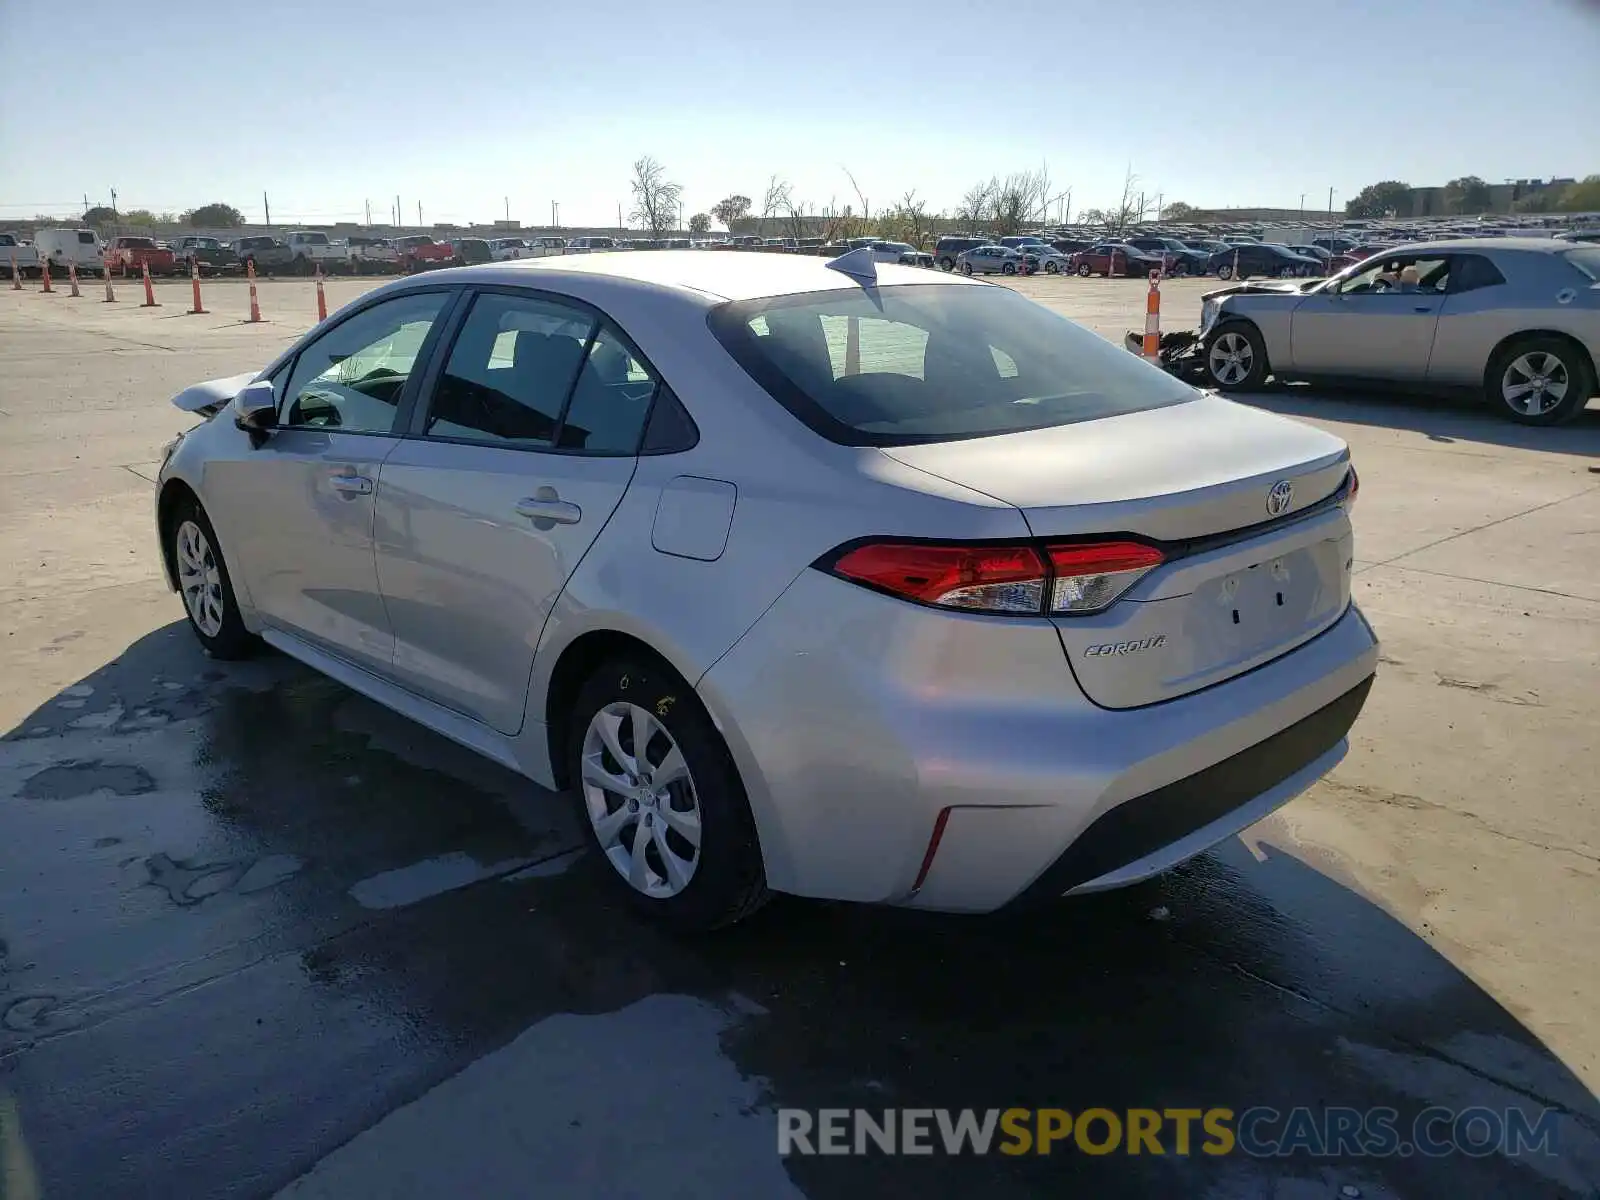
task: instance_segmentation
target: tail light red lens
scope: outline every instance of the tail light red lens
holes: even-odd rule
[[[1349,482],[1348,491],[1343,503],[1347,509],[1352,508],[1358,494],[1360,486],[1359,478],[1356,470],[1352,464],[1349,473]]]
[[[830,569],[838,576],[921,603],[947,608],[1006,614],[1086,614],[1104,610],[1164,559],[1161,551],[1152,546],[1130,542],[1093,543],[1048,547],[1043,553],[1029,545],[983,546],[979,545],[876,542],[855,547],[840,556]]]
[[[898,543],[870,543],[848,551],[832,567],[836,574],[916,601],[945,607],[995,612],[1036,613],[1041,610],[1045,588],[1046,567],[1037,551],[1027,546],[975,546]]]

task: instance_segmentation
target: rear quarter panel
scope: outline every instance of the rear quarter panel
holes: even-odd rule
[[[1568,335],[1584,345],[1593,364],[1600,364],[1600,291],[1585,286],[1581,275],[1546,254],[1537,257],[1548,261],[1524,265],[1514,276],[1518,263],[1505,264],[1508,283],[1447,296],[1441,310],[1428,371],[1428,382],[1451,387],[1482,387],[1491,355],[1509,338],[1532,332],[1553,332]]]

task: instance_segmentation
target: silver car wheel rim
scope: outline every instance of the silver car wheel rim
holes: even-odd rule
[[[214,554],[204,533],[195,522],[186,520],[177,528],[175,544],[179,584],[189,615],[201,632],[209,637],[217,637],[223,628],[224,605],[220,572]]]
[[[1566,396],[1570,382],[1565,364],[1555,355],[1545,352],[1530,352],[1520,356],[1509,364],[1502,378],[1502,393],[1505,403],[1514,410],[1525,415],[1536,416],[1556,409]]]
[[[620,700],[605,706],[592,717],[584,738],[581,755],[581,787],[586,810],[599,845],[613,867],[637,891],[653,899],[666,899],[681,893],[693,878],[700,857],[701,809],[692,775],[674,738],[648,710]]]
[[[1249,374],[1253,365],[1253,351],[1248,340],[1241,333],[1227,332],[1216,339],[1208,355],[1208,365],[1213,378],[1221,385],[1232,385],[1242,382]]]

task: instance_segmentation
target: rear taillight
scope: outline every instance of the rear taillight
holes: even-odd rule
[[[1352,508],[1360,488],[1358,473],[1352,464],[1349,472],[1348,483],[1348,490],[1343,502],[1347,509]]]
[[[1043,614],[1083,615],[1104,610],[1164,559],[1160,549],[1135,542],[1086,543],[1035,548],[1029,545],[995,545],[871,542],[847,550],[827,568],[835,575],[916,602],[945,608],[1002,614],[1038,615]]]

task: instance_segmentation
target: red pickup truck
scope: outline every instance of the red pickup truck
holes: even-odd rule
[[[400,270],[407,272],[416,272],[438,267],[454,265],[455,249],[449,244],[436,242],[428,235],[411,235],[394,239],[394,245],[398,252]]]
[[[159,246],[152,238],[139,236],[123,236],[115,239],[107,258],[119,266],[126,275],[140,273],[147,264],[151,275],[170,275],[176,273],[176,260],[171,249]]]

